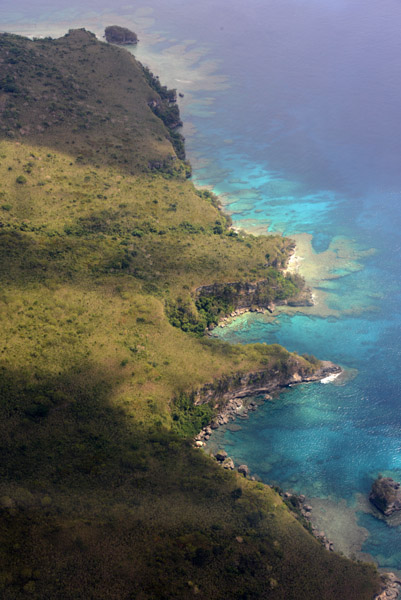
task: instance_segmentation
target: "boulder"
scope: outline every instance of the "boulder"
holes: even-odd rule
[[[223,462],[227,457],[228,456],[227,452],[223,450],[219,450],[215,455],[215,457],[219,462]]]
[[[249,474],[250,470],[248,466],[246,465],[240,465],[238,468],[238,472],[242,474],[243,474],[244,477],[247,477]]]
[[[401,494],[400,483],[399,483],[388,477],[384,477],[380,476],[374,481],[369,497],[370,502],[380,510],[385,516],[389,516],[395,512],[401,510]]]

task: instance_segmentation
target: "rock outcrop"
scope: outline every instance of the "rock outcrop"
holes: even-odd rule
[[[106,27],[105,32],[105,37],[107,42],[115,44],[124,45],[137,44],[138,40],[137,34],[126,28],[115,25]]]
[[[318,381],[332,374],[341,373],[342,368],[329,361],[321,361],[319,368],[311,373],[298,361],[294,358],[292,363],[288,362],[286,374],[278,371],[273,372],[269,369],[229,376],[214,383],[207,384],[198,390],[195,401],[196,405],[218,400],[224,406],[219,414],[219,425],[227,423],[231,415],[240,412],[243,404],[238,402],[239,399],[264,394],[269,394],[280,389],[294,384]],[[215,428],[212,422],[211,428]]]
[[[281,300],[274,297],[271,282],[265,279],[254,282],[243,282],[217,283],[200,287],[195,290],[196,297],[205,296],[214,296],[227,299],[233,305],[236,310],[247,310],[266,309],[272,313],[276,305],[301,306],[313,306],[313,300],[310,288],[305,287],[295,296]]]
[[[369,499],[385,516],[389,516],[395,512],[401,510],[401,494],[400,483],[396,482],[391,478],[379,476],[373,484],[369,497]]]
[[[332,374],[342,373],[342,368],[329,361],[320,361],[320,367],[311,374],[298,360],[294,359],[293,363],[289,364],[286,374],[278,372],[273,373],[269,370],[252,372],[230,376],[213,383],[207,384],[198,390],[195,396],[195,404],[213,403],[218,412],[210,424],[204,427],[194,439],[195,447],[203,447],[209,439],[213,431],[237,418],[248,418],[250,411],[257,410],[258,404],[252,397],[262,395],[264,400],[271,400],[271,393],[294,384],[318,381]],[[220,450],[216,459],[222,461],[227,457]]]
[[[381,576],[381,588],[380,593],[375,596],[374,600],[396,600],[399,598],[400,594],[401,581],[395,574],[390,572],[391,573],[383,573]]]

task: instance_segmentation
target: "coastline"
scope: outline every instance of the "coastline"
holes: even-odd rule
[[[335,543],[327,537],[325,532],[317,527],[313,522],[312,509],[304,495],[282,490],[260,479],[258,475],[250,473],[249,467],[245,464],[238,465],[225,451],[207,452],[206,445],[214,431],[229,424],[238,418],[245,419],[249,418],[249,413],[254,412],[266,401],[270,401],[284,389],[297,384],[318,382],[325,384],[331,383],[346,372],[341,367],[329,361],[320,361],[324,364],[316,373],[301,380],[296,377],[280,383],[276,382],[258,389],[253,393],[263,397],[255,401],[254,396],[249,394],[247,389],[243,390],[239,388],[221,408],[215,418],[194,437],[193,446],[204,451],[224,469],[237,472],[251,481],[257,481],[275,490],[295,516],[318,542],[329,552],[336,552]],[[394,572],[381,572],[380,577],[380,591],[374,596],[373,600],[398,600],[401,596],[401,580]],[[213,400],[208,393],[206,403]],[[199,396],[197,403],[201,403]]]
[[[272,400],[275,395],[279,395],[283,389],[303,383],[311,383],[316,382],[327,383],[332,381],[344,373],[342,368],[329,361],[321,361],[321,366],[314,374],[302,377],[298,372],[291,377],[281,380],[272,380],[264,386],[255,387],[252,392],[247,385],[238,386],[237,390],[225,395],[228,399],[211,422],[200,431],[194,438],[194,447],[203,450],[217,461],[225,470],[236,471],[252,481],[258,481],[269,487],[274,488],[281,497],[288,502],[287,504],[308,531],[330,552],[335,552],[334,544],[327,536],[324,531],[319,530],[312,522],[311,513],[312,507],[306,503],[306,497],[287,491],[283,491],[268,483],[263,481],[256,475],[250,475],[249,467],[245,464],[236,465],[233,460],[225,451],[219,450],[215,453],[206,451],[206,445],[214,431],[234,421],[238,418],[247,419],[250,412],[254,412],[266,401]],[[211,391],[204,388],[198,392],[197,404],[213,401],[213,396],[209,395]],[[263,396],[257,401],[253,400],[256,395]]]
[[[243,296],[248,296],[248,301],[243,305],[239,305],[232,311],[219,317],[216,325],[210,325],[206,331],[206,335],[213,336],[213,330],[217,328],[223,328],[230,324],[238,317],[250,313],[268,314],[273,315],[276,311],[276,307],[287,307],[291,308],[308,307],[314,307],[316,303],[316,298],[313,290],[301,275],[305,285],[294,296],[281,300],[277,300],[266,302],[262,304],[258,300],[252,301],[253,296],[257,296],[259,286],[263,286],[266,280],[261,280],[249,282],[233,282],[222,285],[216,284],[201,286],[195,290],[195,294],[198,298],[204,292],[208,293],[218,291],[218,287],[225,287],[230,286],[238,288]],[[285,276],[288,274],[298,274],[300,263],[305,259],[297,253],[297,246],[295,240],[290,250],[289,248],[287,261],[285,267],[279,269],[280,273]],[[245,229],[244,233],[249,233]]]
[[[274,394],[278,393],[283,389],[299,383],[306,383],[315,381],[319,381],[325,383],[341,375],[342,371],[340,367],[338,367],[332,363],[328,363],[324,373],[320,373],[324,377],[318,376],[318,371],[312,376],[305,377],[300,374],[295,374],[288,380],[281,381],[275,380],[269,382],[264,385],[254,386],[245,384],[236,391],[231,390],[228,394],[228,402],[224,408],[233,410],[233,419],[230,418],[230,412],[225,414],[219,413],[219,417],[222,416],[223,421],[227,416],[228,420],[234,420],[240,413],[245,419],[249,411],[253,411],[257,409],[258,404],[252,401],[249,393],[250,387],[252,392],[265,394],[265,400],[270,399],[269,394]],[[243,311],[241,314],[248,312],[273,312],[274,309],[270,311],[269,309],[251,307],[248,309],[237,309]],[[324,544],[328,543],[328,550],[333,550],[330,546],[330,542],[322,537]],[[332,372],[330,365],[341,370]],[[218,427],[226,423],[219,423],[220,417],[216,425]],[[254,373],[249,373],[245,375],[250,378]],[[207,396],[209,390],[205,389],[205,395]],[[290,263],[293,255],[291,255],[288,262]],[[247,403],[247,398],[251,400]],[[287,498],[293,497],[291,494]],[[295,258],[292,263],[296,262]],[[214,429],[215,422],[212,429]],[[228,466],[226,468],[232,468]]]
[[[239,384],[231,390],[218,394],[214,391],[213,384],[207,384],[197,391],[196,405],[213,402],[220,404],[217,414],[209,425],[205,426],[194,438],[195,443],[200,442],[196,447],[203,447],[210,437],[211,431],[227,424],[238,416],[244,417],[251,411],[256,410],[258,405],[252,398],[263,395],[265,400],[271,400],[272,394],[276,394],[286,388],[303,383],[321,382],[331,377],[338,378],[344,371],[340,366],[328,361],[320,361],[320,368],[310,375],[297,371],[287,378],[272,377],[266,382],[260,383],[259,378],[260,372],[245,374],[241,379]]]

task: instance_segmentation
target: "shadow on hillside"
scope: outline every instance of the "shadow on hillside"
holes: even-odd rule
[[[266,598],[266,583],[274,576],[280,583],[283,594],[276,597],[288,600],[333,600],[339,597],[349,600],[365,600],[373,595],[376,574],[369,565],[352,565],[345,559],[322,550],[314,539],[273,504],[270,495],[246,487],[187,443],[159,427],[143,431],[111,398],[117,378],[95,364],[87,362],[55,375],[8,369],[5,363],[0,366],[0,439],[1,450],[0,523],[1,588],[3,600],[22,600],[29,593],[34,599],[71,600],[160,600],[193,599],[195,582],[205,597],[217,600],[253,598]]]
[[[118,380],[97,366],[88,362],[56,375],[10,370],[4,364],[0,366],[0,437],[1,441],[0,540],[3,578],[0,583],[4,600],[24,598],[28,590],[37,598],[85,600],[89,597],[104,600],[192,597],[192,590],[171,579],[169,574],[179,565],[179,579],[187,580],[203,565],[211,562],[212,550],[199,550],[197,559],[194,552],[205,545],[213,547],[213,540],[208,540],[211,524],[220,522],[215,531],[222,530],[226,507],[211,517],[209,503],[220,496],[229,507],[232,484],[225,474],[206,467],[206,458],[191,449],[187,443],[159,427],[143,430],[109,399]],[[201,521],[205,529],[203,534],[198,533]],[[188,536],[187,541],[178,542],[178,537]],[[227,534],[220,534],[220,544]]]

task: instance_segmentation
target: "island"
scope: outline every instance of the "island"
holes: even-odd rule
[[[29,39],[11,34],[0,34],[0,310],[0,595],[3,600],[45,599],[148,600],[207,599],[370,600],[381,591],[380,575],[372,564],[356,562],[328,550],[311,534],[308,522],[274,488],[248,477],[244,465],[216,460],[204,453],[202,440],[194,440],[204,428],[217,426],[233,402],[243,402],[242,395],[316,379],[338,368],[315,357],[293,353],[280,346],[263,344],[231,345],[209,337],[205,333],[232,312],[309,301],[304,280],[285,271],[295,244],[281,235],[255,236],[235,230],[214,193],[194,187],[181,134],[174,90],[168,90],[125,49],[102,41],[81,28],[56,39]]]
[[[115,25],[105,27],[105,37],[107,42],[120,45],[128,45],[137,44],[138,40],[137,34],[127,28]]]

